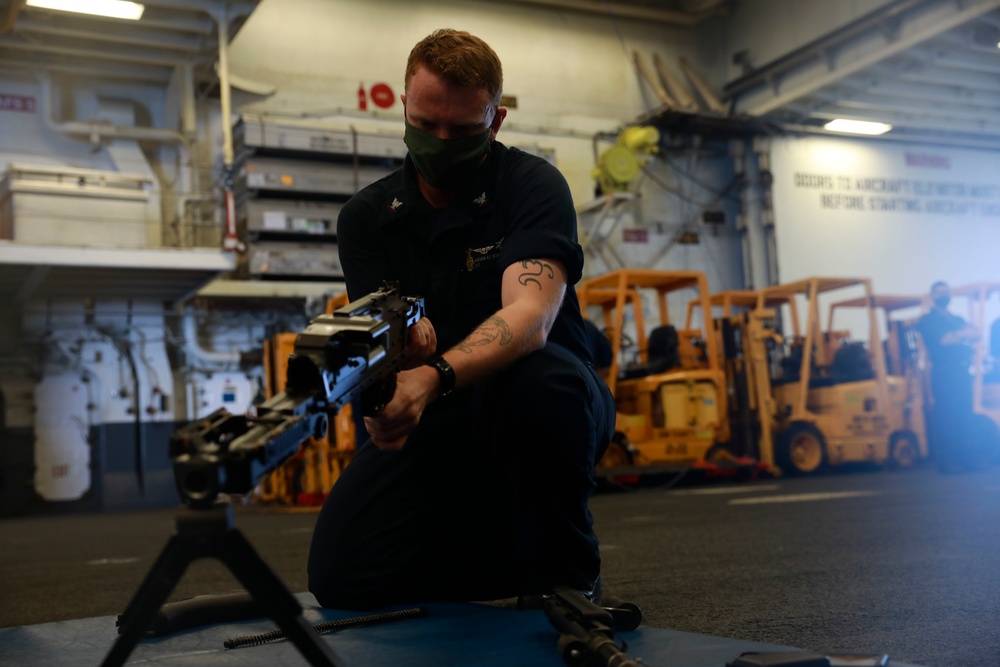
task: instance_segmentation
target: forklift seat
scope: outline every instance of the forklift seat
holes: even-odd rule
[[[830,366],[820,366],[816,364],[814,355],[810,375],[809,387],[813,389],[827,387],[843,383],[870,380],[876,378],[866,344],[860,341],[843,341],[836,352]],[[788,355],[781,359],[781,374],[772,380],[772,384],[776,386],[800,381],[800,373],[803,351],[800,344],[790,348]]]
[[[861,341],[847,342],[845,341],[835,353],[831,371],[831,375],[836,383],[841,383],[863,381],[874,379],[876,375],[869,356],[867,346]]]
[[[672,325],[661,325],[654,328],[650,333],[647,346],[647,362],[630,364],[621,371],[620,379],[634,379],[668,371],[681,365],[679,350],[679,339],[676,328]]]

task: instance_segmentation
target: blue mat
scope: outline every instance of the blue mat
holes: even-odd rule
[[[557,647],[557,634],[542,611],[521,611],[508,607],[471,603],[437,603],[426,605],[426,616],[376,625],[340,630],[323,635],[337,656],[342,667],[373,666],[565,667]],[[276,625],[267,618],[190,629],[167,637],[143,639],[132,653],[128,664],[152,664],[158,666],[238,665],[246,667],[279,667],[308,664],[293,643],[285,641],[238,649],[224,649],[223,642],[234,637],[274,631]],[[0,664],[22,667],[37,667],[100,665],[117,637],[116,618],[112,616],[0,629]],[[786,647],[655,628],[642,627],[620,635],[627,643],[628,655],[652,667],[721,667],[744,652],[789,651]],[[298,594],[306,621],[312,624],[360,615],[352,613],[318,608],[311,594]],[[891,667],[914,667],[890,660]]]

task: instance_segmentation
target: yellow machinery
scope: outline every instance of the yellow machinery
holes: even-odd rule
[[[735,459],[756,459],[758,471],[777,475],[782,471],[774,465],[773,446],[763,447],[765,456],[761,456],[760,442],[773,443],[774,409],[767,350],[767,344],[783,340],[775,331],[777,315],[774,310],[758,310],[761,304],[759,292],[752,290],[728,290],[714,293],[708,297],[713,310],[711,316],[718,339],[717,351],[720,366],[724,369],[728,395],[727,412],[729,439],[717,452],[723,451]],[[799,335],[798,313],[795,298],[777,294],[764,300],[763,305],[769,308],[785,306],[789,311],[794,334]],[[694,299],[688,305],[686,329],[692,329],[695,315],[702,307],[700,300]]]
[[[759,305],[759,293],[754,290],[727,290],[714,293],[709,296],[709,302],[712,307],[710,317],[714,319],[721,318],[733,327],[739,327],[743,325],[737,315],[756,309]],[[797,335],[798,317],[796,302],[779,296],[775,296],[762,305],[766,307],[772,307],[786,305],[790,310],[792,324]],[[701,303],[699,299],[694,299],[688,304],[685,330],[691,330],[697,313],[701,311]],[[722,329],[718,322],[715,328],[718,334],[722,334]],[[720,353],[724,353],[721,339],[717,349]]]
[[[829,311],[828,328],[833,331],[838,312],[864,310],[870,307],[882,313],[887,335],[882,345],[885,358],[888,393],[890,402],[889,413],[895,422],[890,441],[890,462],[899,467],[909,467],[928,456],[928,448],[925,417],[928,393],[926,366],[921,342],[914,326],[925,303],[923,296],[891,295],[874,295],[870,301],[862,297],[831,303]]]
[[[640,174],[645,163],[644,156],[653,155],[659,152],[660,133],[654,126],[630,126],[620,132],[615,143],[600,154],[591,175],[598,183],[602,193],[625,192],[630,190]]]
[[[709,303],[713,308],[711,316],[716,317],[720,315],[727,318],[736,313],[737,309],[746,310],[756,308],[759,294],[753,290],[728,290],[714,293],[709,296]],[[687,312],[686,325],[689,329],[694,321],[696,312],[700,311],[701,302],[698,298],[689,302]]]
[[[884,342],[884,350],[888,375],[893,376],[905,376],[921,364],[923,354],[918,334],[914,328],[920,316],[926,308],[926,297],[914,295],[895,295],[875,294],[872,300],[872,306],[883,315],[887,336]],[[866,307],[865,299],[861,297],[831,303],[829,311],[829,325],[832,330],[837,311],[847,309],[862,309]],[[900,313],[905,314],[909,313],[911,317],[901,317]]]
[[[707,295],[704,275],[696,272],[622,270],[583,282],[577,292],[584,312],[599,306],[612,348],[613,365],[605,374],[617,402],[617,439],[598,468],[699,465],[728,460],[772,473],[811,474],[830,466],[859,462],[908,466],[927,455],[920,373],[915,368],[889,376],[875,310],[884,311],[896,343],[887,345],[895,369],[912,358],[899,345],[906,334],[913,345],[909,322],[898,321],[889,314],[920,303],[918,298],[874,297],[869,279],[841,278],[812,278],[753,291],[738,290]],[[656,366],[653,348],[656,331],[670,324],[666,294],[685,289],[698,291],[688,303],[686,323],[674,336],[675,357],[668,367]],[[851,308],[863,314],[861,340],[853,339],[850,331],[833,329],[833,315],[825,331],[820,322],[820,300],[836,302],[830,312]],[[626,314],[631,315],[639,355],[634,365],[621,365]],[[650,328],[645,320],[643,294],[652,293],[660,319]],[[800,319],[800,304],[809,305],[804,319]],[[702,325],[695,324],[700,308]]]
[[[894,447],[900,450],[922,440],[913,429],[918,427],[911,412],[904,410],[905,387],[897,390],[900,400],[893,401],[877,324],[871,281],[863,278],[823,278],[815,277],[759,290],[757,317],[769,301],[804,299],[808,304],[808,313],[801,334],[785,338],[777,359],[762,353],[767,337],[759,336],[751,353],[755,391],[761,402],[761,423],[773,429],[760,429],[759,454],[762,460],[775,463],[785,472],[807,474],[819,472],[826,467],[855,462],[887,463],[894,460]],[[865,338],[851,340],[847,331],[822,330],[820,322],[820,296],[847,291],[862,291]],[[897,453],[899,463],[908,460],[912,454]]]
[[[709,296],[709,302],[713,309],[712,314],[713,318],[720,316],[727,319],[741,312],[758,308],[759,292],[754,290],[728,290],[714,293]],[[793,323],[797,322],[798,317],[796,304],[794,300],[789,301],[782,298],[774,298],[763,305],[767,307],[786,304],[789,306]],[[690,328],[694,320],[695,313],[699,311],[701,307],[700,300],[693,300],[688,304],[686,328]]]
[[[356,432],[351,404],[347,404],[330,421],[327,436],[322,439],[311,438],[303,446],[298,453],[288,459],[284,465],[273,472],[256,490],[257,497],[265,502],[287,505],[310,506],[320,505],[332,486],[354,454],[356,446]],[[288,358],[292,354],[297,333],[280,333],[264,343],[265,391],[267,399],[284,390]],[[328,300],[326,307],[327,314],[349,303],[346,292]]]
[[[624,269],[581,282],[576,290],[585,316],[592,307],[599,307],[603,314],[604,329],[612,346],[612,366],[605,371],[605,378],[616,400],[617,414],[615,442],[598,465],[598,475],[611,475],[626,468],[684,469],[709,458],[713,447],[728,440],[726,377],[719,363],[718,340],[711,320],[707,321],[708,332],[690,329],[679,331],[670,323],[667,294],[684,290],[697,290],[704,312],[709,312],[707,280],[701,272]],[[633,364],[622,364],[625,341],[626,312],[634,324],[637,358]],[[648,333],[644,314],[644,295],[652,299],[659,318]]]

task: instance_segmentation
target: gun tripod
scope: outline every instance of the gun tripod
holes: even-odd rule
[[[121,667],[151,624],[160,608],[180,580],[190,563],[199,558],[215,558],[223,562],[258,603],[262,606],[313,667],[335,667],[345,664],[303,617],[301,605],[236,527],[233,509],[229,501],[218,501],[208,509],[179,508],[176,518],[176,532],[169,540],[119,620],[119,636],[101,667]]]

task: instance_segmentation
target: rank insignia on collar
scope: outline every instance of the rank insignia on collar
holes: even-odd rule
[[[394,212],[398,210],[403,204],[401,201],[394,197],[393,201],[389,204],[388,208]]]
[[[480,207],[486,204],[488,200],[485,191],[481,195],[472,200],[472,204],[473,203]]]

